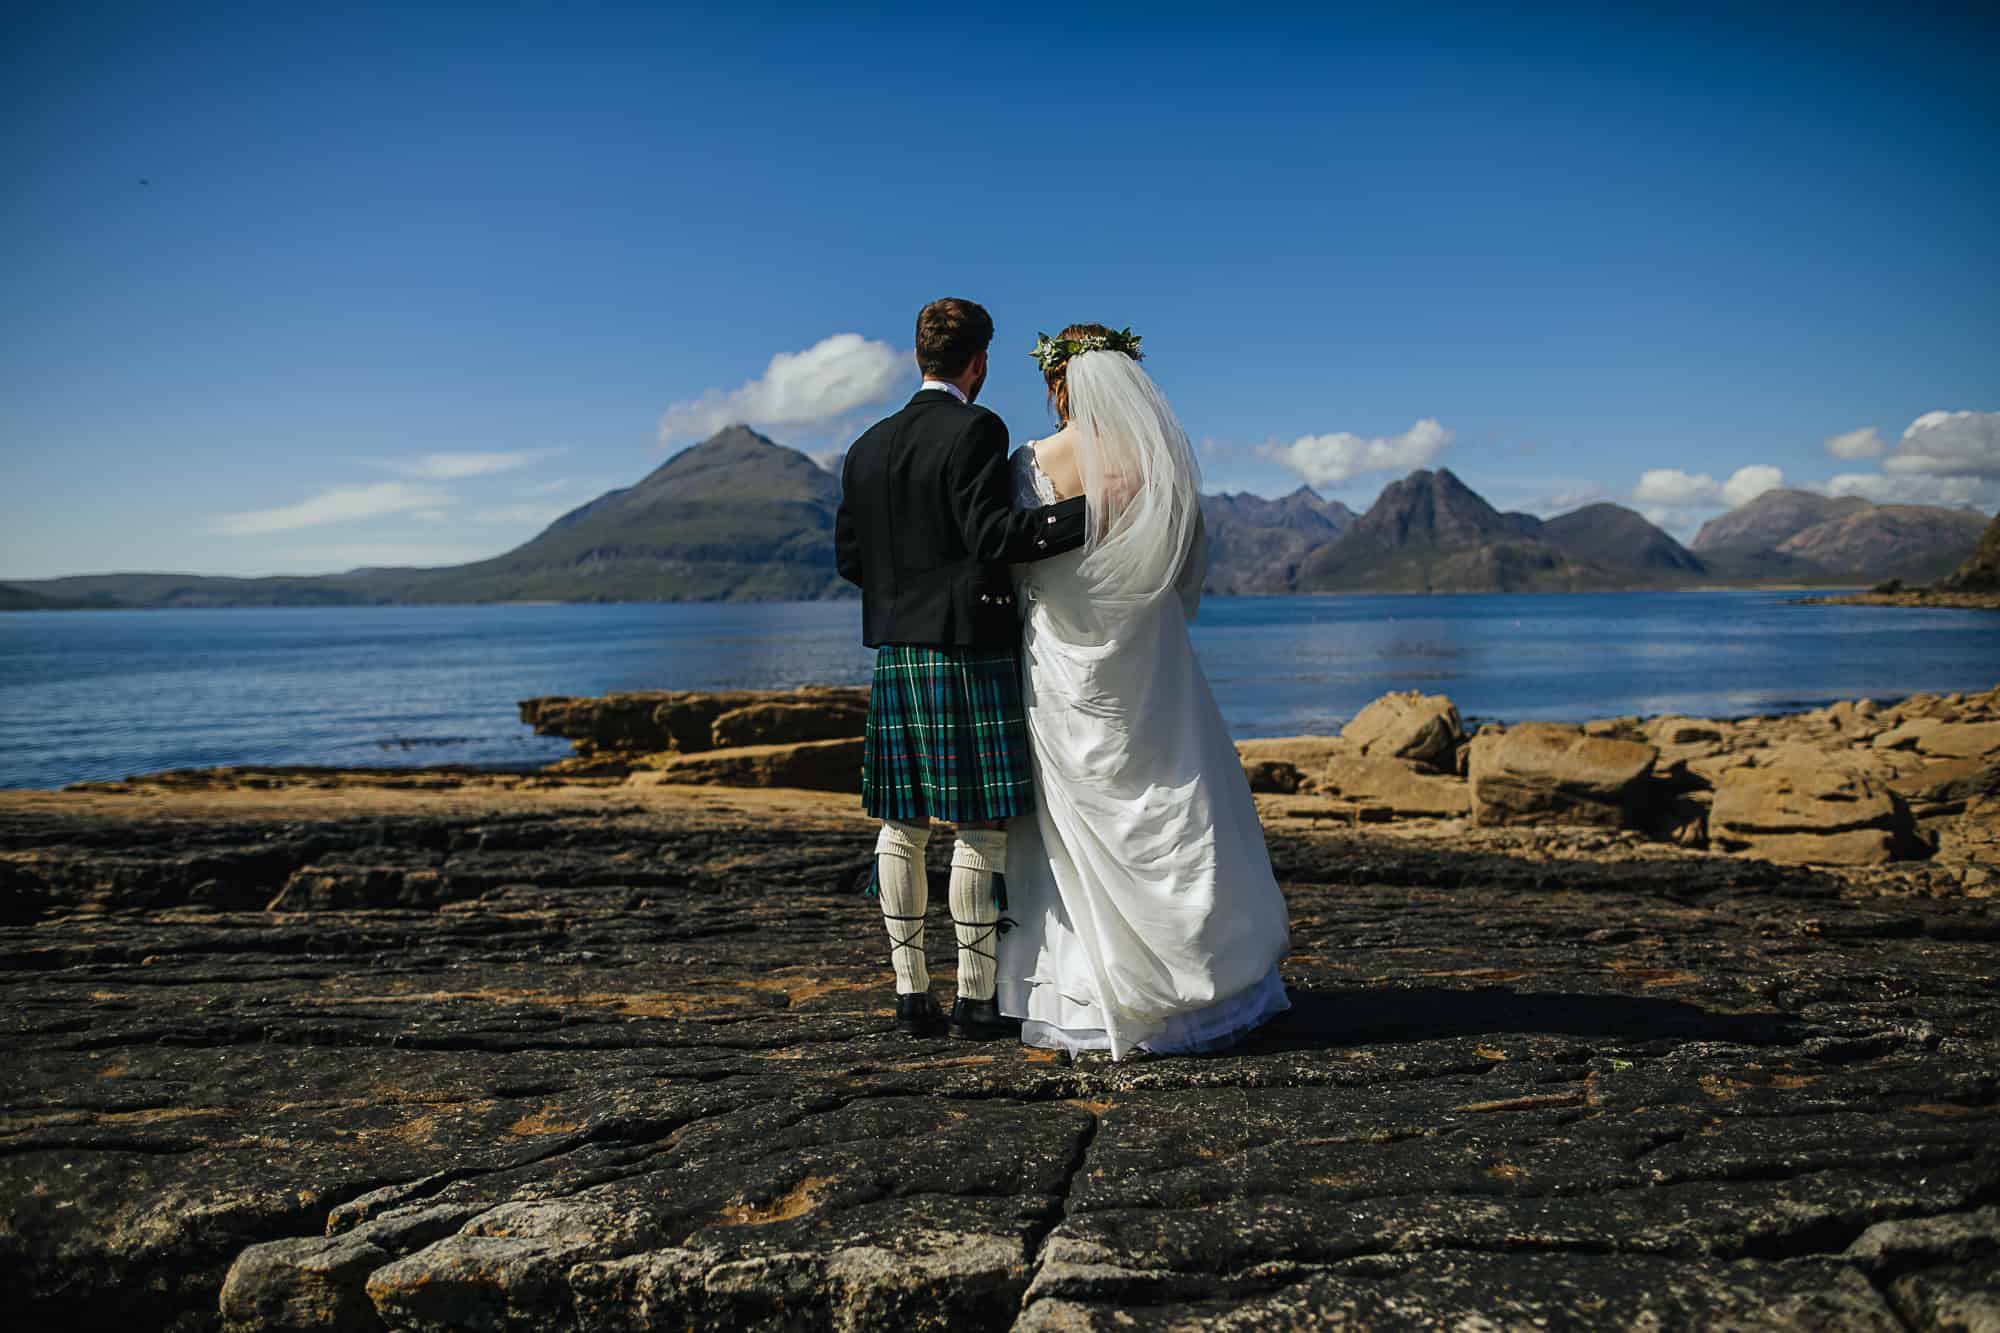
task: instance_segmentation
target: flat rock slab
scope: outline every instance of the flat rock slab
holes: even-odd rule
[[[0,980],[8,999],[0,1093],[0,1260],[17,1328],[386,1329],[1565,1327],[1958,1328],[2000,1319],[2000,919],[1987,900],[1878,898],[1839,878],[1726,858],[1555,860],[1277,826],[1270,845],[1293,915],[1292,1009],[1237,1052],[1211,1058],[1074,1062],[1019,1047],[897,1037],[879,918],[854,888],[872,845],[869,824],[838,798],[660,789],[9,794],[0,805]],[[930,956],[941,995],[951,986],[939,837]]]

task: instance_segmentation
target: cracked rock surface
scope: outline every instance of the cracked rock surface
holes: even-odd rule
[[[2000,915],[1990,899],[1879,897],[1851,880],[1731,858],[1564,859],[1274,824],[1270,847],[1293,914],[1292,1010],[1230,1055],[1120,1063],[894,1034],[884,937],[872,903],[852,892],[873,840],[850,799],[680,788],[9,792],[0,799],[0,978],[7,1014],[0,1077],[0,1266],[16,1329],[1126,1329],[1314,1327],[2000,1329]],[[932,964],[940,997],[951,995],[944,838],[933,839]]]

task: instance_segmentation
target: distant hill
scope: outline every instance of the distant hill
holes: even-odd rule
[[[1598,503],[1542,522],[1542,536],[1572,557],[1608,568],[1647,571],[1666,577],[1681,575],[1697,576],[1709,572],[1704,562],[1671,536],[1633,510],[1613,503]]]
[[[1223,594],[1288,591],[1301,561],[1313,551],[1335,539],[1358,517],[1342,502],[1324,500],[1308,488],[1302,487],[1276,501],[1248,493],[1205,495],[1200,500],[1209,542],[1210,562],[1206,591]]]
[[[1795,581],[1866,581],[1893,577],[1913,581],[1933,580],[1950,572],[1977,545],[1985,519],[1973,511],[1933,506],[1881,505],[1862,497],[1828,497],[1805,491],[1782,489],[1770,491],[1702,526],[1692,549],[1725,577]]]
[[[498,557],[439,570],[379,570],[336,577],[369,588],[379,600],[415,602],[709,600],[794,600],[846,595],[852,591],[834,569],[831,535],[839,498],[839,481],[807,457],[738,424],[672,457],[635,485],[606,493],[558,518],[531,541]]]
[[[1820,523],[1870,509],[1873,503],[1861,497],[1830,497],[1807,491],[1780,488],[1768,491],[1704,524],[1690,545],[1693,552],[1703,556],[1724,551],[1775,551],[1794,536]]]
[[[1782,543],[1778,551],[1806,560],[1837,574],[1858,574],[1873,578],[1896,577],[1912,581],[1926,581],[1946,576],[1978,545],[1986,525],[1984,517],[1971,511],[1928,506],[1876,505],[1862,511],[1813,525]]]
[[[1986,527],[1975,549],[1956,570],[1943,581],[1942,587],[1955,592],[1978,593],[2000,593],[2000,514],[1996,514]]]
[[[350,576],[313,577],[279,576],[252,578],[169,573],[112,573],[37,580],[15,580],[13,590],[41,598],[47,606],[0,606],[0,609],[103,609],[169,607],[181,608],[358,604],[370,600],[336,581]]]
[[[0,585],[0,611],[58,609],[75,605],[77,603],[9,585]]]
[[[1301,567],[1294,585],[1298,591],[1374,591],[1439,592],[1576,590],[1650,585],[1687,579],[1705,573],[1703,564],[1643,517],[1616,505],[1595,505],[1546,523],[1528,514],[1498,511],[1448,470],[1417,471],[1386,488],[1373,506],[1336,541],[1311,554]]]

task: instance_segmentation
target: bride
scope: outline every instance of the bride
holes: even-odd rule
[[[1222,1048],[1289,1006],[1277,966],[1289,948],[1288,920],[1241,764],[1190,644],[1186,623],[1195,615],[1206,570],[1206,541],[1198,504],[1198,470],[1185,432],[1140,362],[1139,337],[1096,324],[1078,324],[1035,346],[1061,430],[1012,454],[1017,507],[1037,507],[1079,494],[1089,497],[1088,536],[1081,550],[1014,569],[1023,622],[1022,658],[1025,707],[1039,797],[1033,818],[1012,820],[1005,881],[1013,928],[999,940],[999,1008],[1022,1022],[1027,1045],[1071,1051],[1182,1053]]]

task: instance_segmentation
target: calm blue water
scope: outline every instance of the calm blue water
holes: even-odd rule
[[[872,655],[860,646],[858,603],[728,605],[563,605],[60,612],[0,615],[0,786],[46,787],[174,767],[229,764],[541,764],[569,753],[566,742],[534,736],[518,722],[518,699],[648,688],[782,687],[810,683],[866,683]],[[1240,737],[1332,731],[1368,701],[1393,688],[1449,693],[1466,714],[1491,720],[1568,719],[1671,712],[1716,716],[1797,710],[1839,699],[1993,687],[2000,679],[2000,613],[1788,605],[1793,593],[1731,592],[1586,595],[1372,596],[1207,599],[1194,635],[1229,726]]]

